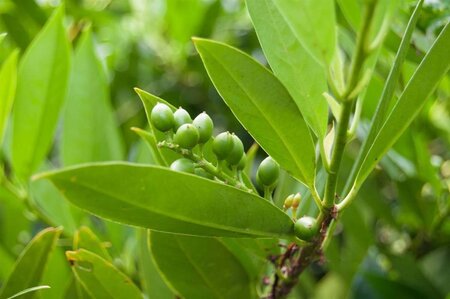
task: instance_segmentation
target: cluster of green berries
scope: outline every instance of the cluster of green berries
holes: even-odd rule
[[[185,150],[192,150],[198,145],[203,145],[213,138],[212,145],[212,151],[217,158],[219,167],[224,163],[228,165],[230,169],[241,171],[246,167],[247,159],[242,141],[233,133],[227,132],[223,132],[214,137],[212,136],[214,127],[212,119],[204,112],[200,114],[192,120],[188,112],[181,107],[174,111],[167,105],[163,103],[157,103],[151,111],[150,119],[151,123],[158,130],[170,134],[174,133],[172,142],[176,145]],[[270,157],[268,157],[261,162],[258,168],[256,178],[259,185],[266,190],[273,190],[277,184],[280,171],[280,166]],[[203,169],[195,167],[195,163],[191,160],[186,158],[181,158],[172,163],[171,168],[175,170],[191,173],[196,173],[205,177],[209,175]]]
[[[191,150],[197,145],[202,145],[208,142],[212,138],[214,126],[212,119],[204,112],[200,114],[192,120],[188,112],[181,107],[174,111],[167,105],[159,102],[152,110],[150,119],[153,126],[158,130],[162,132],[174,132],[173,143],[184,149]],[[229,166],[238,170],[244,170],[246,163],[246,157],[242,141],[234,134],[227,132],[219,133],[213,140],[212,145],[212,150],[216,156],[219,162],[226,161]],[[194,173],[195,169],[194,164],[188,159],[184,158],[174,162],[171,168],[182,171]]]

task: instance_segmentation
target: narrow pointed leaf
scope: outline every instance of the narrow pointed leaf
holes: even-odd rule
[[[224,44],[208,40],[195,39],[195,44],[211,79],[219,93],[237,118],[266,152],[270,155],[285,169],[292,175],[309,186],[313,185],[315,168],[315,154],[312,139],[308,128],[297,106],[284,87],[273,74],[245,53]]]
[[[50,255],[55,247],[57,241],[62,229],[58,228],[47,228],[36,235],[23,251],[16,262],[16,263],[12,272],[0,290],[0,298],[7,298],[32,286],[39,285],[40,282]],[[33,297],[33,293],[29,293],[22,296],[24,299]]]
[[[23,56],[19,67],[17,89],[13,118],[12,155],[12,162],[14,170],[19,177],[25,179],[41,165],[51,145],[61,106],[65,97],[69,71],[69,44],[63,23],[63,7],[57,9],[40,33],[33,41]]]
[[[418,114],[428,98],[435,89],[442,78],[447,73],[450,68],[450,55],[447,54],[450,47],[450,24],[447,23],[435,42],[413,75],[399,99],[376,136],[359,170],[354,184],[359,187],[369,174],[381,158],[398,139],[411,123]]]
[[[220,240],[216,239],[176,235],[156,232],[152,232],[150,236],[150,244],[153,254],[156,263],[166,279],[179,293],[183,298],[198,298],[245,299],[254,297],[249,275],[238,259],[233,254]]]
[[[17,69],[18,51],[16,50],[10,54],[3,64],[0,70],[0,145],[3,141],[4,133],[5,133],[5,129],[11,110],[15,95],[16,90],[17,78]]]
[[[348,179],[348,185],[353,182],[357,173],[356,172],[360,168],[364,158],[367,154],[368,151],[381,127],[389,114],[389,108],[391,104],[397,83],[401,73],[402,66],[408,52],[413,32],[419,16],[423,2],[424,1],[420,0],[417,4],[415,9],[409,21],[397,53],[394,63],[387,79],[375,113],[372,119],[371,126],[362,147],[354,164],[352,172]]]
[[[72,71],[68,91],[67,100],[63,115],[64,119],[63,124],[61,152],[64,165],[70,165],[96,161],[119,160],[123,159],[123,147],[118,130],[118,126],[114,118],[110,102],[108,81],[100,61],[95,52],[92,34],[88,29],[82,36],[75,51]]]
[[[333,55],[336,42],[334,36],[331,32],[335,30],[327,30],[328,26],[315,27],[311,23],[306,26],[300,23],[309,21],[298,14],[307,13],[302,6],[311,6],[311,1],[307,1],[247,0],[248,9],[264,52],[275,74],[286,87],[298,106],[307,123],[319,138],[323,138],[326,132],[328,113],[328,108],[326,100],[322,95],[327,89],[326,75],[324,67],[317,61],[305,47],[303,36],[325,36],[319,32],[315,35],[305,33],[300,31],[310,28],[314,30],[324,29],[330,32],[329,41],[331,45],[326,46],[327,51],[326,56]],[[317,1],[325,4],[329,5],[330,1]],[[315,52],[322,54],[322,48]],[[330,22],[334,22],[334,13],[332,18]],[[331,1],[331,11],[333,11],[333,6]],[[320,8],[316,13],[321,13]]]
[[[67,199],[77,206],[99,216],[126,224],[138,226],[155,230],[182,234],[212,236],[245,237],[287,237],[293,235],[293,224],[287,215],[267,201],[256,195],[216,182],[193,175],[174,171],[166,168],[124,163],[98,163],[85,165],[48,173],[41,176],[50,179],[61,191]]]
[[[93,253],[83,249],[75,251],[69,251],[65,253],[72,267],[72,269],[77,279],[89,294],[94,298],[128,299],[144,299],[139,289],[134,284],[131,279],[121,272],[113,265],[99,256]]]

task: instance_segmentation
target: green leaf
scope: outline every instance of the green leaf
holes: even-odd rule
[[[195,39],[195,44],[212,81],[222,97],[237,118],[266,152],[270,155],[286,170],[292,175],[309,186],[313,186],[315,169],[315,154],[313,142],[308,128],[297,106],[281,83],[265,68],[245,53],[224,44],[204,39]]]
[[[450,68],[450,55],[447,54],[450,47],[450,26],[448,23],[444,28],[408,83],[405,89],[394,107],[376,136],[373,143],[363,161],[355,180],[355,185],[358,189],[381,158],[398,139],[411,123],[418,114],[428,98],[437,86],[439,82],[446,74]]]
[[[242,298],[248,299],[254,297],[254,290],[252,290],[249,276],[245,269],[239,261],[220,240],[216,239],[177,235],[162,233],[152,232],[150,236],[150,244],[156,264],[159,268],[170,285],[179,292],[181,296],[188,299],[193,298],[231,298],[235,299]]]
[[[84,226],[76,231],[73,241],[74,245],[73,244],[74,249],[85,249],[99,256],[108,261],[112,261],[112,259],[103,243],[101,241],[92,231],[89,227]]]
[[[326,100],[322,95],[327,89],[326,74],[324,69],[317,60],[313,58],[306,48],[304,42],[306,37],[323,36],[330,39],[331,45],[326,45],[326,49],[333,54],[336,42],[334,35],[328,37],[318,31],[316,35],[311,32],[302,32],[312,30],[319,31],[321,27],[324,31],[335,31],[334,24],[331,29],[326,26],[315,27],[311,24],[306,25],[302,23],[310,21],[309,17],[305,18],[304,14],[313,13],[310,9],[313,2],[322,3],[316,12],[320,13],[329,12],[332,16],[328,23],[334,22],[333,1],[305,1],[247,0],[247,6],[264,52],[275,74],[285,86],[295,101],[306,121],[318,137],[322,139],[326,133],[328,114],[328,106]],[[322,16],[327,18],[328,13]],[[319,47],[319,43],[313,43]]]
[[[95,298],[128,299],[133,299],[137,298],[142,299],[143,297],[139,290],[134,284],[131,279],[122,273],[110,263],[99,256],[83,249],[75,251],[67,251],[66,255],[72,266],[72,269],[77,279],[91,296]]]
[[[123,223],[161,231],[184,234],[210,236],[247,237],[288,237],[293,235],[293,223],[286,214],[262,198],[239,189],[193,175],[174,171],[161,167],[122,163],[97,163],[50,172],[39,176],[50,179],[61,191],[67,199],[77,206],[99,216]]]
[[[100,61],[95,52],[92,34],[88,29],[83,34],[75,51],[71,76],[68,90],[67,101],[64,112],[61,153],[64,165],[70,165],[88,162],[114,160],[123,160],[124,152],[123,147],[110,103],[108,80]]]
[[[351,184],[354,180],[357,173],[356,172],[361,166],[363,159],[367,154],[368,151],[381,127],[385,121],[389,113],[389,108],[391,106],[396,86],[401,73],[402,66],[408,52],[412,35],[420,13],[423,2],[422,0],[417,3],[417,5],[409,21],[395,58],[394,62],[387,79],[380,99],[377,106],[376,111],[373,117],[370,129],[355,162],[353,166],[352,172],[348,179],[348,184]]]
[[[59,236],[62,230],[61,228],[47,228],[36,235],[23,251],[16,262],[16,263],[12,272],[0,291],[0,298],[7,298],[14,295],[19,292],[32,286],[39,285],[48,260],[51,253],[55,247]],[[27,294],[21,298],[32,298],[32,294]]]
[[[61,106],[65,97],[69,70],[69,44],[63,23],[63,7],[57,9],[46,25],[29,47],[23,57],[19,66],[17,91],[13,116],[12,161],[14,171],[20,178],[25,179],[41,165],[51,145]]]
[[[3,64],[0,70],[0,143],[2,145],[6,126],[13,103],[15,95],[16,90],[17,76],[17,63],[19,51],[17,50],[12,52]]]
[[[139,232],[138,243],[139,241],[138,247],[139,253],[138,262],[139,272],[145,294],[151,299],[155,298],[162,299],[173,299],[175,295],[172,291],[167,285],[163,279],[152,257],[152,254],[149,247],[147,235],[148,235],[147,230],[141,229]]]

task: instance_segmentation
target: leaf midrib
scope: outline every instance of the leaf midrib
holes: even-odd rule
[[[136,202],[130,202],[117,196],[117,195],[113,193],[111,194],[104,190],[96,188],[88,184],[77,181],[77,185],[93,191],[107,196],[117,200],[117,201],[125,203],[159,215],[161,215],[170,219],[173,218],[173,219],[201,226],[209,227],[215,229],[225,230],[226,231],[239,233],[245,235],[269,236],[279,237],[286,234],[282,233],[278,234],[263,232],[252,229],[237,229],[237,228],[208,222],[204,222],[196,221],[192,219],[186,218],[182,216],[171,213],[166,214],[158,209],[148,209],[152,206],[144,206],[140,205]],[[63,181],[70,182],[68,179]]]

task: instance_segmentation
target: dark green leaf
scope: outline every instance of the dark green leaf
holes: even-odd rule
[[[61,152],[64,165],[70,165],[88,162],[112,160],[121,160],[123,156],[123,147],[111,107],[110,103],[108,81],[100,61],[95,52],[93,40],[90,30],[87,30],[82,36],[75,52],[64,115]]]
[[[193,175],[174,171],[161,167],[122,163],[96,163],[48,173],[41,176],[50,179],[59,188],[66,198],[79,207],[102,217],[127,224],[139,226],[155,230],[194,235],[240,237],[287,237],[293,235],[293,224],[287,215],[267,201],[256,195],[216,182]]]
[[[66,94],[69,69],[69,44],[63,24],[63,7],[57,9],[46,25],[29,47],[23,57],[19,66],[17,90],[13,118],[12,155],[12,162],[14,170],[19,177],[26,178],[41,165],[50,147],[61,107]]]
[[[55,247],[59,236],[62,230],[59,228],[47,228],[36,235],[33,239],[23,251],[16,262],[16,263],[12,272],[0,291],[0,298],[7,298],[23,290],[33,286],[38,286],[40,282],[50,255]],[[21,298],[32,298],[34,294],[29,294],[25,295]]]
[[[156,232],[152,232],[150,238],[150,244],[156,264],[164,275],[168,282],[184,297],[188,299],[193,298],[231,298],[236,299],[241,298],[246,299],[254,297],[255,290],[251,289],[250,277],[238,259],[219,240],[215,239],[176,235]]]
[[[212,81],[226,103],[240,122],[267,153],[273,157],[278,163],[292,175],[311,187],[314,181],[315,163],[315,154],[311,136],[308,128],[297,106],[281,83],[265,68],[243,52],[221,43],[202,39],[195,39],[195,44]]]
[[[95,298],[128,299],[142,299],[143,297],[139,290],[134,284],[131,279],[122,273],[110,263],[99,256],[83,249],[75,251],[69,251],[65,253],[72,266],[72,269],[77,279],[91,296]]]

